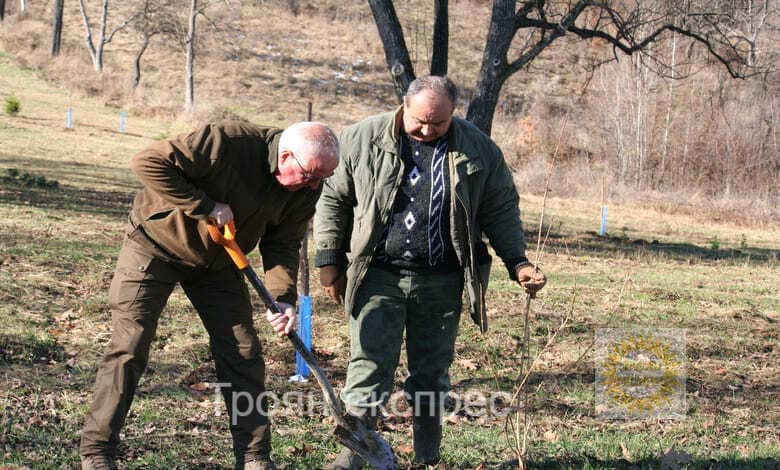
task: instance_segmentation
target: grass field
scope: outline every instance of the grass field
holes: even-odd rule
[[[609,237],[597,237],[600,208],[594,203],[553,198],[547,201],[546,222],[552,228],[540,258],[550,283],[532,304],[530,349],[534,355],[565,316],[569,322],[541,357],[529,380],[527,409],[532,419],[528,460],[530,468],[777,468],[780,464],[780,294],[780,224],[759,229],[628,207],[610,206]],[[17,116],[0,115],[0,281],[0,467],[5,468],[71,468],[77,465],[79,432],[102,351],[110,335],[106,297],[129,206],[138,183],[127,168],[128,158],[153,140],[175,133],[175,125],[130,116],[125,134],[117,131],[120,110],[104,107],[99,100],[73,96],[43,81],[35,71],[17,68],[0,55],[0,90],[15,90],[23,108]],[[216,380],[204,330],[183,294],[177,289],[162,317],[151,360],[123,434],[122,469],[232,468],[228,423],[222,406],[203,385]],[[686,406],[682,419],[605,420],[596,413],[594,331],[603,327],[683,329],[686,336]],[[480,335],[464,313],[452,373],[453,391],[459,395],[515,391],[523,342],[523,295],[496,264],[488,300],[491,332]],[[457,413],[446,418],[442,468],[515,468],[516,460],[508,445],[503,418]],[[273,410],[275,459],[287,468],[322,468],[339,450],[329,434],[333,423],[319,413],[301,414],[297,408],[278,405]],[[337,389],[343,384],[348,348],[346,321],[318,288],[314,288],[314,350]],[[299,385],[288,383],[295,359],[289,344],[272,336],[258,316],[258,326],[265,344],[269,391],[320,393],[315,383]],[[395,447],[403,466],[411,461],[410,417],[387,418],[381,430]],[[540,197],[522,197],[522,207],[532,253],[542,205]],[[56,188],[25,184],[23,173],[59,183]],[[65,108],[74,107],[74,129],[65,130]],[[399,385],[405,377],[401,366],[397,378]]]

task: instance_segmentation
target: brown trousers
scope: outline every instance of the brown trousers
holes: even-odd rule
[[[104,454],[116,455],[120,431],[128,414],[136,387],[149,359],[149,353],[160,315],[175,285],[179,283],[198,312],[207,331],[219,381],[232,384],[221,388],[231,421],[231,431],[237,466],[242,467],[245,457],[270,454],[270,432],[266,400],[261,399],[261,406],[256,406],[257,397],[264,395],[264,364],[260,342],[252,321],[252,308],[248,291],[240,272],[233,267],[217,270],[188,267],[166,261],[151,247],[136,241],[139,234],[132,232],[124,241],[109,292],[109,301],[112,312],[112,335],[104,358],[97,373],[92,405],[85,419],[80,448],[82,455]]]

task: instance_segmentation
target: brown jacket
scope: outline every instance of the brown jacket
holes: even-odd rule
[[[239,245],[247,254],[259,244],[268,289],[278,300],[294,304],[296,299],[296,284],[300,245],[320,192],[306,188],[296,191],[289,191],[279,185],[274,175],[277,168],[277,152],[281,129],[263,127],[237,122],[223,122],[205,126],[191,133],[155,143],[133,157],[132,168],[144,185],[135,197],[130,220],[141,227],[147,236],[172,260],[185,265],[217,269],[225,267],[231,263],[223,248],[211,241],[204,223],[216,202],[227,203],[233,211]]]

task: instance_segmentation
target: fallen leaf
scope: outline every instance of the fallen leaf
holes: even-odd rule
[[[201,392],[207,391],[209,387],[207,382],[199,382],[190,385],[190,389]]]
[[[559,441],[559,435],[553,431],[548,430],[543,433],[543,437],[546,441],[550,442],[555,443]]]
[[[396,447],[395,448],[396,453],[401,454],[409,454],[413,453],[414,450],[412,446],[402,444]]]
[[[39,426],[45,423],[44,422],[41,418],[37,416],[33,416],[27,420],[27,425],[38,426]]]
[[[478,366],[477,362],[471,359],[458,359],[456,362],[457,364],[467,370],[477,370]]]
[[[464,419],[463,417],[453,413],[445,416],[442,419],[443,422],[449,424],[456,424],[465,420]]]

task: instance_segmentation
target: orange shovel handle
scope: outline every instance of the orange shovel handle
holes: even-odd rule
[[[224,226],[224,233],[215,225],[211,223],[207,223],[207,228],[210,236],[214,242],[224,247],[227,252],[237,267],[242,270],[248,266],[249,266],[249,261],[235,240],[236,229],[233,220]]]

